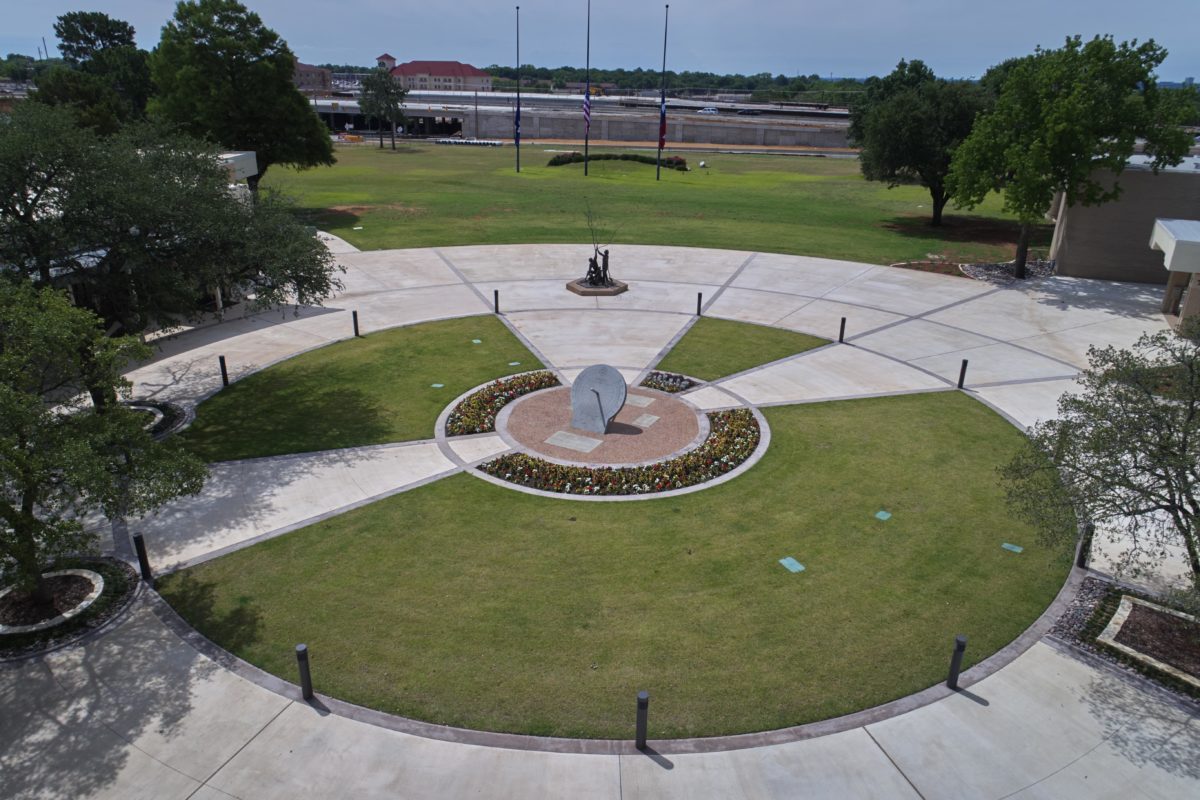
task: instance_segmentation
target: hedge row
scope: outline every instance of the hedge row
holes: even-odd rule
[[[658,163],[656,157],[642,154],[625,153],[619,154],[606,153],[602,154],[589,155],[588,161],[614,160],[631,161],[653,165]],[[552,167],[576,163],[581,163],[585,160],[583,154],[578,152],[559,153],[550,159],[547,165]],[[681,171],[688,171],[686,159],[679,156],[665,156],[662,160],[662,166]]]

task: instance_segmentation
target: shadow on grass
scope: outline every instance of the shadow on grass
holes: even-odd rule
[[[220,641],[223,648],[235,653],[241,651],[259,641],[262,613],[246,596],[237,597],[237,604],[227,611],[217,612],[216,583],[198,578],[191,571],[182,571],[162,578],[156,587],[165,600],[191,625],[211,640]]]
[[[361,219],[360,214],[346,209],[316,208],[299,209],[296,214],[300,220],[306,224],[313,225],[323,230],[351,228],[360,223]]]
[[[1015,247],[1018,239],[1020,225],[1014,220],[1007,220],[971,215],[944,214],[942,226],[935,227],[930,224],[930,216],[907,215],[894,217],[883,222],[882,227],[903,236],[924,239],[932,238],[948,243]],[[1031,248],[1045,248],[1049,246],[1053,231],[1052,225],[1040,225],[1035,228]]]

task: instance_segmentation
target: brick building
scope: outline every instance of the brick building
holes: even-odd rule
[[[470,65],[455,61],[411,61],[397,65],[395,58],[386,53],[376,58],[377,66],[389,69],[390,73],[398,80],[403,88],[408,90],[473,91],[492,91],[492,80],[490,74]]]

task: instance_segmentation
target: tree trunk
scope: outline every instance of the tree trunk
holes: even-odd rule
[[[943,222],[943,211],[949,199],[948,194],[942,189],[938,189],[930,188],[932,203],[933,214],[932,215],[931,226],[936,227],[942,226]]]
[[[1020,228],[1019,236],[1014,263],[1014,270],[1016,279],[1025,279],[1027,276],[1026,269],[1026,265],[1028,254],[1028,248],[1032,233],[1032,225],[1029,223],[1022,222]]]
[[[257,198],[259,182],[265,173],[265,169],[264,171],[247,178],[247,184],[253,198]]]
[[[390,120],[390,128],[391,148],[393,151],[396,150],[396,146],[395,133],[396,124],[394,120]]]
[[[379,141],[379,149],[384,149],[384,134],[382,126],[382,122],[380,120],[378,129]]]
[[[1192,529],[1184,533],[1183,537],[1185,544],[1191,570],[1193,587],[1200,591],[1200,552],[1198,552],[1198,540],[1200,540],[1200,518],[1193,518],[1192,523]]]

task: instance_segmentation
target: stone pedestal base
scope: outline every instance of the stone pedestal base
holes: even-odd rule
[[[621,294],[628,290],[628,285],[623,282],[614,280],[612,286],[591,286],[585,283],[583,279],[577,279],[567,283],[566,288],[573,293],[583,296],[613,296]]]

